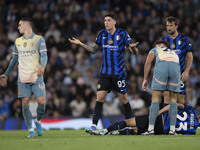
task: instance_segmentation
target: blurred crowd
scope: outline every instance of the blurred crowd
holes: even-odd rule
[[[102,52],[100,51],[96,54],[89,54],[84,48],[69,43],[68,38],[75,37],[79,38],[83,42],[92,46],[98,33],[104,26],[104,15],[110,12],[115,12],[118,17],[117,26],[126,30],[134,41],[138,41],[139,55],[131,55],[128,49],[125,53],[124,58],[126,65],[128,76],[128,98],[133,110],[134,115],[144,114],[151,103],[151,96],[150,83],[148,92],[144,92],[140,89],[143,78],[143,68],[147,54],[152,47],[153,42],[167,35],[165,27],[165,19],[169,16],[173,16],[178,18],[180,24],[178,30],[189,37],[193,45],[194,51],[193,50],[194,59],[187,83],[186,101],[200,111],[200,11],[200,2],[197,0],[111,0],[13,0],[0,0],[0,74],[4,73],[12,57],[12,52],[15,39],[20,36],[17,28],[19,20],[24,17],[31,17],[35,25],[34,32],[37,34],[42,35],[45,39],[48,51],[48,62],[46,68],[44,77],[46,85],[46,110],[45,117],[59,118],[64,116],[81,117],[90,117],[95,106],[96,94],[96,87],[98,80],[99,70],[101,66],[102,58]],[[22,117],[21,106],[21,102],[17,97],[17,65],[9,76],[7,87],[0,87],[0,119],[4,119],[9,116],[14,117]],[[104,116],[111,115],[117,115],[123,113],[121,105],[116,97],[116,92],[111,92],[106,98],[103,110]],[[32,96],[30,105],[33,117],[35,117],[35,109],[37,106],[36,100]],[[152,75],[149,79],[151,82]]]

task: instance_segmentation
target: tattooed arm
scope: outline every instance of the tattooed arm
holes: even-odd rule
[[[80,45],[86,49],[88,51],[94,54],[97,53],[97,52],[100,48],[102,46],[95,44],[94,43],[93,47],[87,45],[83,43],[79,40],[73,37],[74,38],[68,40],[71,42],[71,43]]]

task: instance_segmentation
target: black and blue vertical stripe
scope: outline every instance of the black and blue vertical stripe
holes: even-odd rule
[[[98,35],[96,40],[96,44],[101,45],[103,50],[103,60],[100,72],[101,74],[112,75],[120,75],[125,73],[125,66],[123,57],[124,55],[125,50],[125,46],[128,46],[131,42],[131,40],[128,34],[125,30],[118,28],[117,28],[116,32],[112,35],[109,33],[108,33],[106,29],[101,30]]]
[[[188,37],[181,34],[180,34],[174,39],[169,36],[169,35],[161,39],[167,41],[170,45],[170,49],[173,50],[177,50],[177,53],[179,57],[180,70],[182,74],[183,73],[186,67],[185,64],[185,60],[187,52],[192,52],[193,50],[192,44],[191,43]],[[180,49],[180,53],[179,51]]]

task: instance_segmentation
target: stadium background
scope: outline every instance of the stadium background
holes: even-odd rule
[[[146,92],[142,92],[141,87],[143,72],[143,68],[146,57],[154,41],[159,39],[167,34],[165,28],[165,21],[166,17],[171,16],[177,17],[180,22],[179,31],[189,37],[194,47],[194,59],[187,83],[186,100],[196,108],[200,112],[200,12],[200,2],[197,0],[142,0],[144,1],[136,0],[83,0],[85,1],[73,0],[1,0],[0,3],[0,74],[3,74],[7,67],[12,56],[12,52],[14,41],[19,35],[17,27],[19,19],[23,17],[28,17],[32,18],[35,25],[35,33],[44,36],[48,51],[48,62],[44,76],[46,85],[47,98],[47,104],[45,118],[61,119],[66,118],[90,118],[95,104],[95,95],[99,69],[101,65],[102,57],[101,51],[96,54],[90,54],[81,47],[69,43],[67,39],[73,37],[79,38],[83,42],[92,46],[97,34],[100,29],[104,28],[103,17],[109,12],[115,12],[118,17],[117,25],[127,31],[134,41],[139,41],[139,56],[130,55],[130,52],[126,51],[125,56],[126,66],[129,78],[128,85],[128,97],[132,107],[134,115],[144,114],[150,105],[151,91]],[[25,128],[24,123],[21,122],[22,117],[21,102],[17,97],[17,67],[13,70],[8,79],[8,84],[6,88],[0,87],[0,129]],[[104,116],[115,116],[122,114],[122,108],[115,94],[112,93],[107,96],[104,106]],[[37,106],[33,97],[31,101],[32,113],[35,117],[34,110]],[[4,110],[8,115],[6,118],[2,116]],[[14,123],[19,125],[11,128],[9,125]],[[102,119],[108,121],[111,117]]]

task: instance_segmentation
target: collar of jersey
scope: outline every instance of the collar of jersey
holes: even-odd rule
[[[118,28],[116,26],[116,32],[115,30],[114,34],[110,34],[106,29],[106,31],[108,34],[113,35],[118,31]]]
[[[27,38],[25,38],[25,36],[23,34],[23,39],[31,39],[34,37],[35,33],[33,32],[31,36]]]

